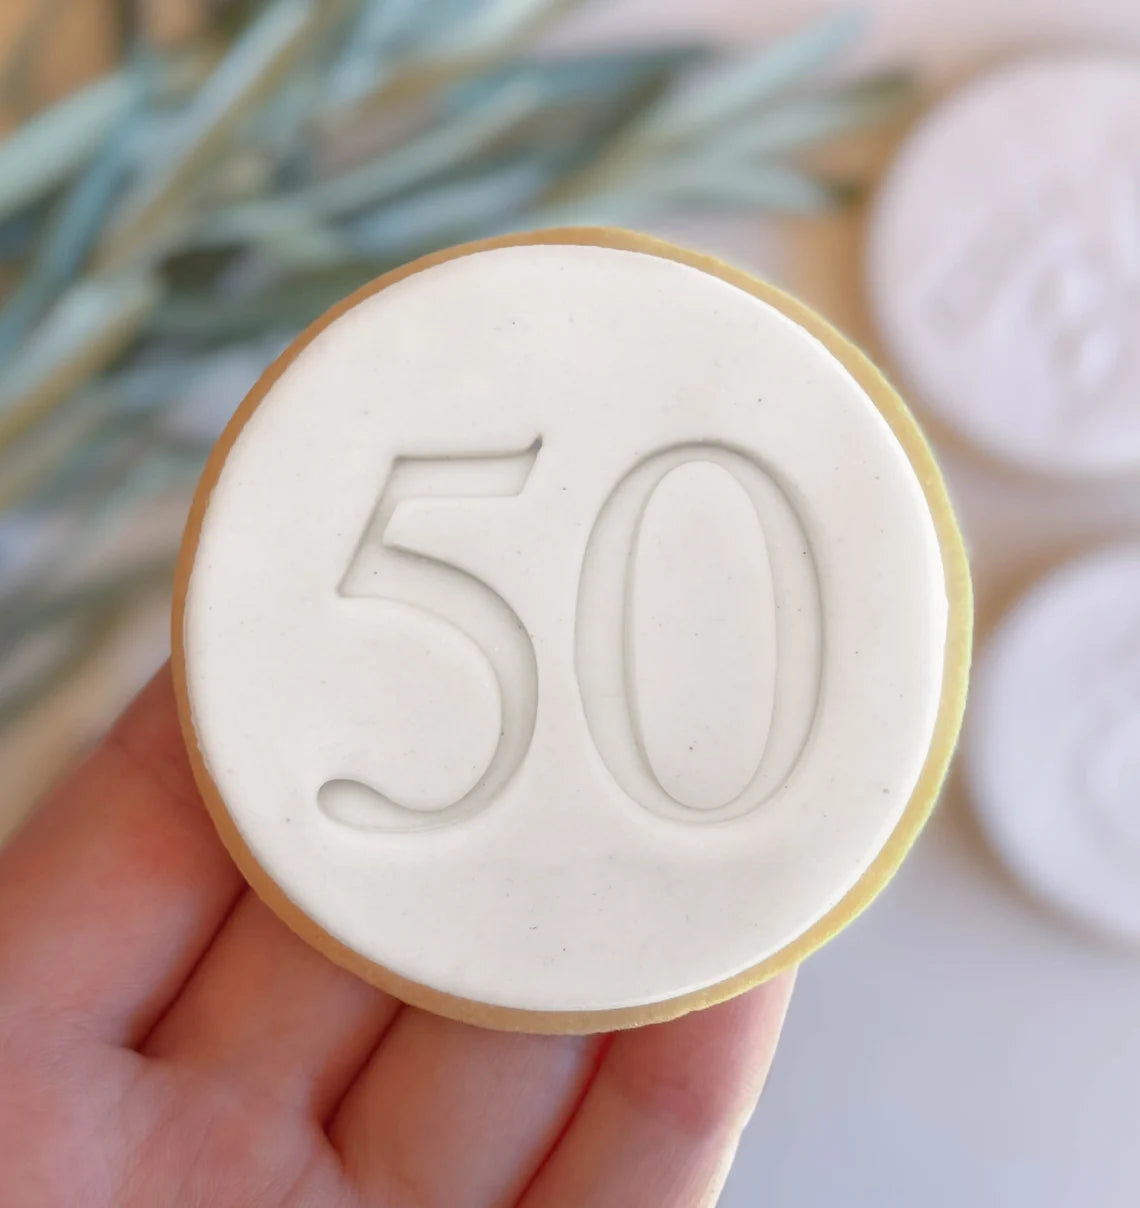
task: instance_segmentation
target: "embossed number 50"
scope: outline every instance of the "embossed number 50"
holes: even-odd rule
[[[673,446],[644,459],[622,478],[600,510],[587,544],[576,609],[576,669],[585,717],[595,744],[614,779],[632,799],[653,812],[683,821],[713,821],[740,815],[762,804],[789,776],[805,744],[815,710],[821,662],[818,587],[803,528],[787,495],[758,462],[738,449],[703,443]],[[777,663],[773,680],[774,707],[763,754],[751,778],[735,799],[713,810],[681,804],[664,789],[650,762],[639,724],[626,642],[630,603],[626,569],[646,505],[664,476],[679,466],[695,461],[717,463],[743,486],[764,529],[774,588]],[[379,597],[417,608],[451,624],[477,645],[496,675],[502,703],[502,726],[497,748],[480,780],[452,804],[429,811],[415,809],[357,781],[332,780],[320,790],[329,812],[361,826],[360,793],[375,799],[375,828],[412,830],[459,820],[491,804],[522,763],[535,729],[539,677],[533,646],[518,615],[495,590],[466,571],[419,551],[400,547],[389,540],[388,529],[400,505],[411,500],[518,496],[524,491],[542,444],[538,439],[527,450],[505,455],[397,459],[340,587],[342,595]],[[340,792],[354,799],[354,807],[342,814],[334,806]],[[817,622],[805,626],[781,600]]]

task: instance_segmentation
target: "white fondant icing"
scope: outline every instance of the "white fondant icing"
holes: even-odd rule
[[[925,497],[905,453],[870,399],[829,351],[781,312],[713,274],[634,251],[545,244],[480,251],[427,268],[361,302],[320,333],[275,382],[232,446],[208,503],[186,599],[184,640],[192,718],[205,763],[249,849],[292,901],[339,941],[402,976],[451,994],[505,1007],[573,1011],[650,1004],[724,980],[781,949],[843,899],[899,822],[930,747],[942,686],[948,603],[940,547]]]
[[[976,674],[965,761],[978,814],[998,851],[1017,876],[1047,900],[1096,929],[1135,942],[1140,941],[1140,545],[1097,553],[1065,566],[1037,585],[1009,614],[989,642]]]
[[[920,402],[977,445],[1000,457],[1048,472],[1105,474],[1140,467],[1140,195],[1140,62],[1117,57],[1068,56],[1016,65],[964,89],[936,109],[909,138],[886,179],[873,214],[868,249],[868,279],[883,337]]]

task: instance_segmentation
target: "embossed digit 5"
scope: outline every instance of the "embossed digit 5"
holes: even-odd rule
[[[533,646],[518,615],[494,589],[470,573],[429,554],[394,543],[388,531],[401,505],[413,501],[519,496],[525,487],[542,443],[538,439],[527,450],[503,455],[448,457],[400,457],[395,462],[338,590],[341,597],[375,597],[427,614],[447,624],[474,643],[495,674],[501,703],[500,739],[488,764],[476,783],[454,801],[430,808],[397,799],[393,794],[355,778],[337,777],[323,784],[317,797],[324,812],[346,824],[367,829],[415,830],[433,827],[468,817],[493,801],[521,763],[533,736],[537,701],[537,670]]]

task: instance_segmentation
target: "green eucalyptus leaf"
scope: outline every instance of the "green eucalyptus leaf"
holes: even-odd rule
[[[252,154],[271,155],[279,159],[293,153],[312,115],[323,101],[325,84],[318,64],[310,61],[295,70],[269,101],[258,111],[251,114],[247,123],[247,130],[241,141],[245,148],[256,149]]]
[[[529,230],[568,226],[603,226],[634,227],[666,206],[663,197],[644,188],[617,186],[565,201],[543,201],[520,215],[508,229]]]
[[[91,440],[106,416],[92,410],[61,406],[51,422],[43,422],[30,429],[5,449],[0,457],[0,515],[7,515],[20,506],[47,482],[61,464],[76,450]]]
[[[22,125],[0,143],[0,220],[7,218],[66,180],[92,158],[110,129],[122,118],[134,101],[139,83],[139,71],[128,69],[114,74],[80,89]]]
[[[347,34],[340,54],[332,66],[327,80],[325,106],[334,110],[351,104],[374,89],[388,59],[403,50],[416,31],[423,11],[432,7],[424,0],[365,0]]]
[[[721,125],[756,109],[800,81],[846,47],[859,34],[863,21],[854,10],[844,9],[755,52],[729,60],[712,68],[700,80],[686,81],[662,98],[628,133],[630,141],[644,147],[674,147],[704,137]]]
[[[274,268],[286,272],[339,265],[353,259],[354,253],[351,239],[338,230],[309,220],[306,215],[305,221],[299,222],[294,228],[282,230],[269,237],[263,234],[258,241],[257,250],[266,262]]]
[[[521,212],[540,196],[550,179],[551,167],[542,161],[531,160],[506,164],[417,193],[414,198],[396,202],[347,225],[346,234],[358,252],[373,257],[406,259],[445,243],[472,237],[488,228],[497,229],[504,219]]]
[[[273,0],[236,41],[188,107],[168,139],[142,167],[139,178],[124,201],[100,248],[100,265],[105,269],[121,266],[160,237],[165,222],[185,204],[185,194],[199,172],[223,148],[239,123],[250,114],[254,106],[283,76],[305,48],[306,40],[316,29],[320,13],[312,0]]]
[[[327,108],[332,112],[374,98],[397,78],[407,80],[409,66],[437,63],[451,64],[441,77],[430,73],[427,78],[442,85],[450,75],[465,77],[475,65],[495,62],[521,38],[557,17],[579,0],[372,0],[366,3],[330,79]]]
[[[263,154],[273,154],[283,166],[310,153],[312,136],[319,131],[319,119],[327,104],[331,72],[335,69],[338,53],[343,49],[353,20],[359,13],[361,0],[319,0],[312,30],[305,38],[303,50],[282,80],[253,111],[245,123],[239,144]]]
[[[694,167],[681,163],[668,170],[663,169],[646,182],[647,191],[657,197],[663,204],[735,209],[762,209],[770,211],[803,214],[826,212],[851,200],[854,192],[849,184],[818,179],[792,166],[772,163],[755,165],[725,165],[718,168],[702,162]]]
[[[64,511],[78,508],[114,506],[118,511],[174,487],[188,485],[199,476],[211,443],[167,436],[157,424],[130,426],[131,417],[112,416],[88,441],[76,447],[18,503],[22,512]]]
[[[533,80],[520,79],[507,84],[478,105],[432,128],[373,162],[303,191],[296,199],[304,207],[324,216],[339,216],[372,205],[470,160],[496,139],[539,108],[543,100],[541,90]]]
[[[448,20],[445,15],[437,20],[435,34],[430,43],[433,52],[451,54],[479,54],[509,45],[522,35],[552,20],[576,4],[579,0],[474,0],[461,0],[456,7],[466,10],[466,15],[457,15]]]
[[[522,118],[516,127],[496,140],[495,147],[505,152],[538,153],[556,163],[559,178],[591,162],[616,134],[647,109],[675,77],[703,54],[698,48],[665,47],[646,52],[610,53],[529,60],[505,65],[495,77],[506,80],[532,80],[542,95],[535,112]],[[447,105],[463,108],[475,101],[485,90],[467,85],[454,89]]]
[[[185,294],[166,301],[156,309],[149,323],[150,332],[156,336],[214,344],[237,342],[272,333],[297,331],[372,278],[394,266],[391,260],[376,261],[361,258],[344,265],[295,274],[276,286],[242,297],[220,297],[211,291]]]
[[[206,216],[180,239],[177,246],[179,251],[218,249],[241,245],[255,246],[276,243],[284,239],[299,239],[309,243],[329,229],[312,210],[288,197],[255,201],[222,208]]]
[[[45,224],[38,212],[26,210],[0,222],[0,262],[8,263],[17,262],[27,257]]]
[[[481,105],[442,124],[370,163],[283,197],[228,207],[206,216],[184,241],[186,246],[207,247],[235,243],[256,243],[268,232],[300,235],[312,239],[320,219],[340,216],[384,200],[477,155],[481,149],[537,107],[538,93],[529,82],[519,81],[500,89]]]
[[[9,509],[13,515],[56,510],[83,508],[101,501],[110,492],[121,487],[137,460],[153,452],[158,444],[155,419],[129,415],[111,415],[93,428],[83,440],[72,445],[47,472],[38,475],[34,483]]]
[[[527,228],[566,225],[633,225],[670,209],[766,210],[774,213],[807,214],[826,212],[851,200],[854,191],[849,184],[818,179],[793,167],[772,163],[749,165],[680,161],[640,175],[635,185],[613,187],[579,199],[539,206],[527,219]]]
[[[664,51],[618,53],[515,64],[495,74],[493,86],[461,87],[447,105],[455,115],[359,167],[283,196],[226,207],[208,213],[181,243],[189,248],[259,243],[267,234],[290,232],[311,242],[315,232],[314,217],[339,217],[376,204],[474,160],[492,144],[531,117],[549,108],[558,112],[568,102],[585,98],[604,105],[607,93],[633,92],[692,59],[692,52],[671,48]],[[613,108],[603,110],[603,120],[613,119]]]
[[[435,98],[447,89],[494,68],[512,54],[521,42],[581,0],[432,0],[421,5],[416,31],[400,54],[378,63],[374,83],[354,97],[352,111],[364,113],[386,104]],[[330,104],[328,116],[338,120],[344,110],[344,105]]]
[[[731,128],[761,114],[763,107],[837,53],[857,34],[862,21],[854,11],[845,8],[761,50],[716,66],[695,79],[681,79],[654,103],[615,132],[608,145],[587,164],[556,181],[545,201],[558,208],[586,204],[591,197],[623,195],[661,160],[686,150],[700,152],[724,127]]]
[[[232,409],[280,349],[282,342],[274,340],[220,353],[183,354],[164,349],[101,378],[72,395],[45,419],[0,452],[0,514],[60,498],[76,476],[86,473],[116,446],[142,441],[148,448],[169,447],[174,438],[196,440],[199,451],[211,442]]]
[[[151,412],[184,389],[195,370],[186,368],[196,360],[185,358],[163,357],[160,362],[132,365],[107,375],[72,393],[37,423],[16,434],[0,451],[0,515],[11,508],[36,488],[75,449],[97,434],[102,426],[119,414],[135,423],[146,423]]]
[[[62,296],[7,368],[0,383],[0,448],[47,415],[79,385],[106,365],[134,339],[162,292],[156,279],[150,273],[141,272],[90,278],[77,283]]]
[[[675,76],[706,58],[708,48],[682,45],[557,55],[509,60],[475,78],[460,82],[448,93],[445,102],[449,110],[462,111],[479,105],[506,85],[521,80],[529,81],[540,91],[542,107],[558,109],[568,104],[609,95],[621,95],[637,90],[649,82]]]
[[[105,145],[61,202],[40,243],[39,253],[15,292],[0,310],[0,361],[10,355],[58,294],[77,273],[97,239],[118,195],[130,162],[131,137],[134,131],[133,114],[128,111]]]
[[[772,106],[760,114],[741,122],[709,140],[704,154],[716,159],[737,159],[778,154],[825,141],[856,130],[866,129],[897,118],[915,98],[914,78],[910,73],[895,71],[881,74]]]

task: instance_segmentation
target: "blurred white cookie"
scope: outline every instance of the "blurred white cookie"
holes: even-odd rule
[[[990,641],[976,671],[965,753],[967,774],[982,823],[1006,863],[1025,884],[1069,914],[1103,932],[1134,942],[1140,941],[1140,544],[1097,553],[1069,564],[1039,583],[1008,615]]]
[[[867,271],[871,297],[883,338],[917,402],[984,451],[1030,468],[1057,474],[1107,475],[1140,467],[1140,64],[1125,58],[1074,56],[1022,63],[975,83],[938,106],[910,136],[881,189],[871,222]]]

